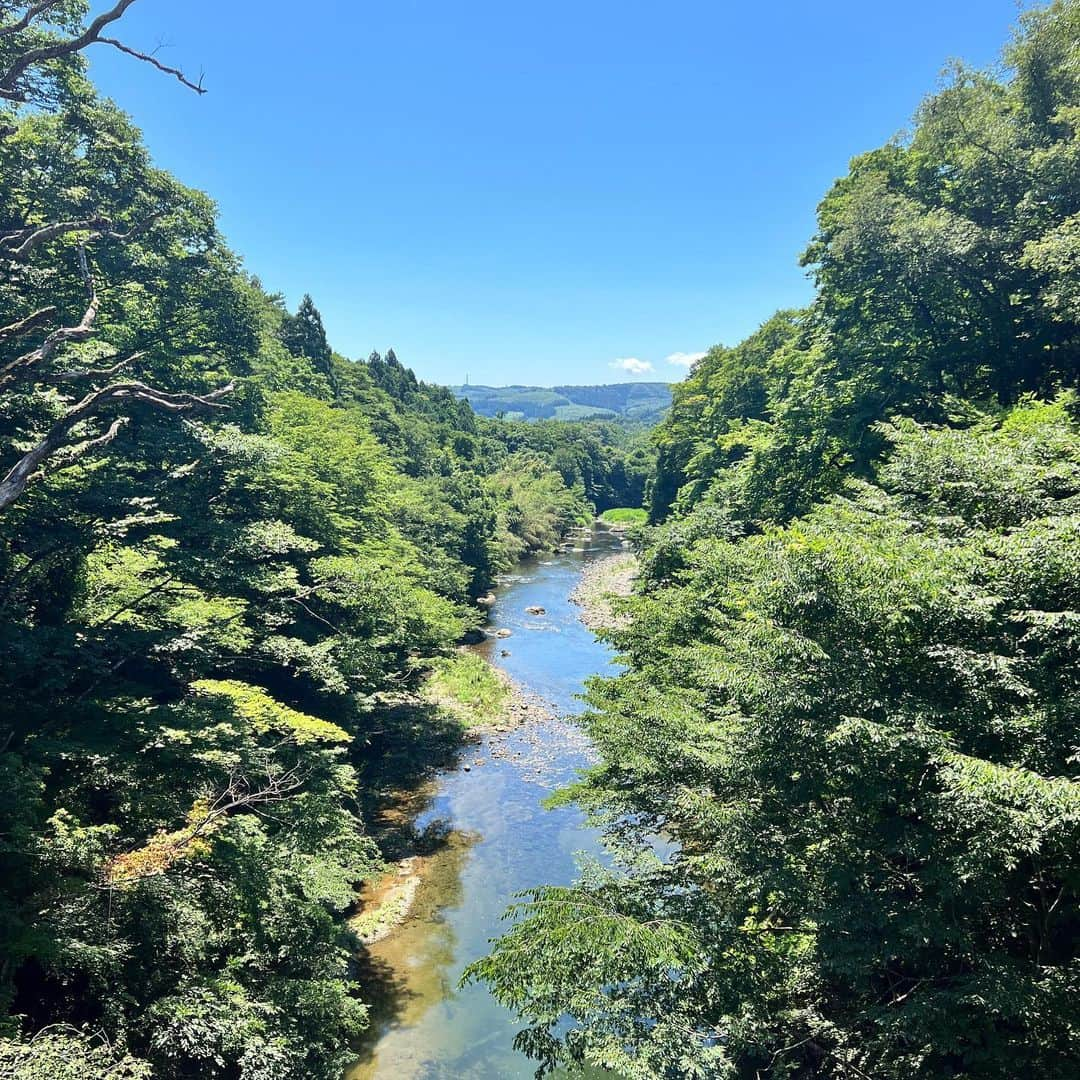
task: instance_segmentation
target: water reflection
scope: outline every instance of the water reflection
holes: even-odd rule
[[[459,830],[447,833],[436,852],[422,857],[423,865],[416,867],[421,879],[408,921],[393,934],[369,946],[359,964],[359,978],[363,986],[378,990],[372,995],[368,1044],[362,1046],[359,1061],[349,1073],[350,1080],[367,1080],[384,1074],[379,1065],[392,1060],[395,1075],[404,1078],[422,1075],[421,1071],[431,1051],[412,1035],[424,1029],[425,1014],[435,1005],[454,997],[456,979],[452,974],[458,943],[453,924],[439,915],[444,907],[461,905],[463,897],[462,871],[470,849],[480,837]]]
[[[560,883],[574,880],[577,852],[598,853],[598,835],[585,827],[575,807],[545,811],[540,804],[553,787],[568,781],[588,758],[580,731],[561,720],[485,737],[421,792],[404,827],[425,830],[438,821],[443,830],[441,842],[428,853],[410,918],[389,937],[368,947],[361,979],[372,1007],[369,1040],[347,1080],[511,1080],[532,1077],[536,1065],[512,1049],[518,1022],[480,986],[457,987],[464,966],[487,952],[489,939],[499,933],[501,917],[515,893],[542,882]],[[582,626],[568,597],[586,560],[619,548],[619,537],[603,532],[577,538],[574,550],[529,565],[500,587],[491,625],[511,629],[511,637],[477,646],[525,687],[552,703],[563,715],[575,711],[583,680],[611,664],[608,651]],[[527,614],[526,607],[543,607],[544,615]]]

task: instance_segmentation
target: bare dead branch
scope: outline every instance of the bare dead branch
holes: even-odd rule
[[[110,378],[146,354],[140,351],[132,354],[113,365],[109,367],[93,369],[89,368],[55,372],[43,376],[40,381],[47,384],[53,384],[89,380],[98,380]]]
[[[129,886],[147,877],[163,873],[184,857],[199,839],[216,831],[230,813],[239,810],[255,810],[260,806],[284,801],[301,789],[307,778],[298,766],[276,774],[267,766],[264,780],[254,784],[245,776],[236,774],[230,776],[227,785],[198,819],[190,821],[182,828],[168,834],[163,830],[150,838],[141,848],[117,856],[106,863],[103,887]]]
[[[144,220],[133,226],[124,232],[118,232],[113,229],[106,230],[102,235],[111,239],[126,241],[145,232],[163,216],[163,212],[159,211],[150,215]]]
[[[77,54],[92,44],[99,43],[111,46],[174,77],[183,85],[201,95],[206,92],[201,78],[196,83],[186,77],[181,70],[161,63],[152,54],[139,51],[113,38],[104,36],[102,32],[108,25],[119,20],[135,0],[117,0],[115,6],[95,18],[82,33],[75,37],[28,50],[17,57],[6,72],[0,78],[0,98],[19,103],[26,101],[26,95],[19,87],[20,80],[34,66],[53,60]],[[26,28],[33,19],[55,5],[60,0],[44,0],[32,6],[17,22],[0,27],[0,38]]]
[[[42,226],[34,226],[9,233],[0,238],[0,243],[12,248],[10,256],[17,259],[24,259],[40,244],[71,232],[80,231],[107,232],[112,229],[112,222],[107,218],[97,216],[90,218],[52,223]]]
[[[71,464],[91,451],[112,441],[130,418],[125,416],[116,419],[102,435],[82,441],[65,448],[60,453],[60,463],[65,466]]]
[[[23,261],[42,243],[73,232],[91,232],[100,236],[121,241],[127,241],[149,229],[162,215],[157,212],[123,232],[116,231],[111,220],[100,215],[83,219],[50,223],[42,226],[32,226],[10,232],[0,237],[0,246],[10,247],[9,258]]]
[[[18,338],[38,328],[56,313],[57,309],[51,305],[42,308],[7,326],[0,329],[0,342],[13,338]]]
[[[196,84],[188,79],[181,70],[161,63],[151,54],[143,53],[128,46],[115,39],[103,37],[98,39],[101,43],[110,45],[118,50],[139,60],[150,64],[162,72],[173,76],[183,85],[201,95],[206,93],[206,89],[202,85],[202,76]]]
[[[91,335],[100,304],[100,299],[87,261],[85,245],[80,245],[79,252],[80,271],[90,295],[89,304],[79,324],[73,327],[61,327],[49,334],[41,345],[0,368],[0,388],[10,384],[26,369],[36,367],[49,359],[61,345],[73,341],[83,341]]]

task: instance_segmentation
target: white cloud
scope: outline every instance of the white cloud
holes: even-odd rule
[[[612,361],[609,366],[613,368],[627,372],[634,375],[639,375],[653,371],[653,363],[635,358],[619,358]]]
[[[667,363],[688,368],[705,356],[706,352],[702,351],[693,353],[680,352],[676,352],[666,357]]]

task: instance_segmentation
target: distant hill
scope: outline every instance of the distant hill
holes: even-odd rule
[[[549,388],[518,385],[499,387],[475,385],[449,387],[454,394],[469,401],[475,411],[481,415],[492,417],[502,414],[511,419],[536,419],[633,421],[649,424],[657,423],[669,407],[672,401],[670,384],[659,382],[641,382],[586,386],[557,386]]]

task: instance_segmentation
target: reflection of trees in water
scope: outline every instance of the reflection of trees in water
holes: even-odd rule
[[[431,1007],[454,996],[457,976],[451,970],[456,958],[457,937],[451,925],[438,916],[441,911],[461,905],[463,897],[462,874],[471,849],[480,836],[449,828],[448,821],[431,821],[416,837],[421,879],[408,920],[388,937],[366,948],[356,959],[356,972],[369,1008],[369,1025],[363,1042],[358,1048],[358,1062],[348,1074],[348,1080],[367,1080],[377,1075],[380,1059],[388,1052],[395,1055],[392,1063],[383,1059],[382,1067],[392,1064],[395,1078],[419,1077],[432,1048],[411,1043],[406,1051],[379,1045],[394,1028],[416,1026]]]
[[[388,860],[395,861],[414,852],[415,833],[413,823],[429,804],[435,792],[433,778],[437,771],[454,767],[466,746],[466,734],[462,723],[448,713],[424,702],[404,700],[375,710],[371,715],[367,743],[358,749],[354,763],[360,775],[360,806],[365,821],[371,822],[382,852]]]

